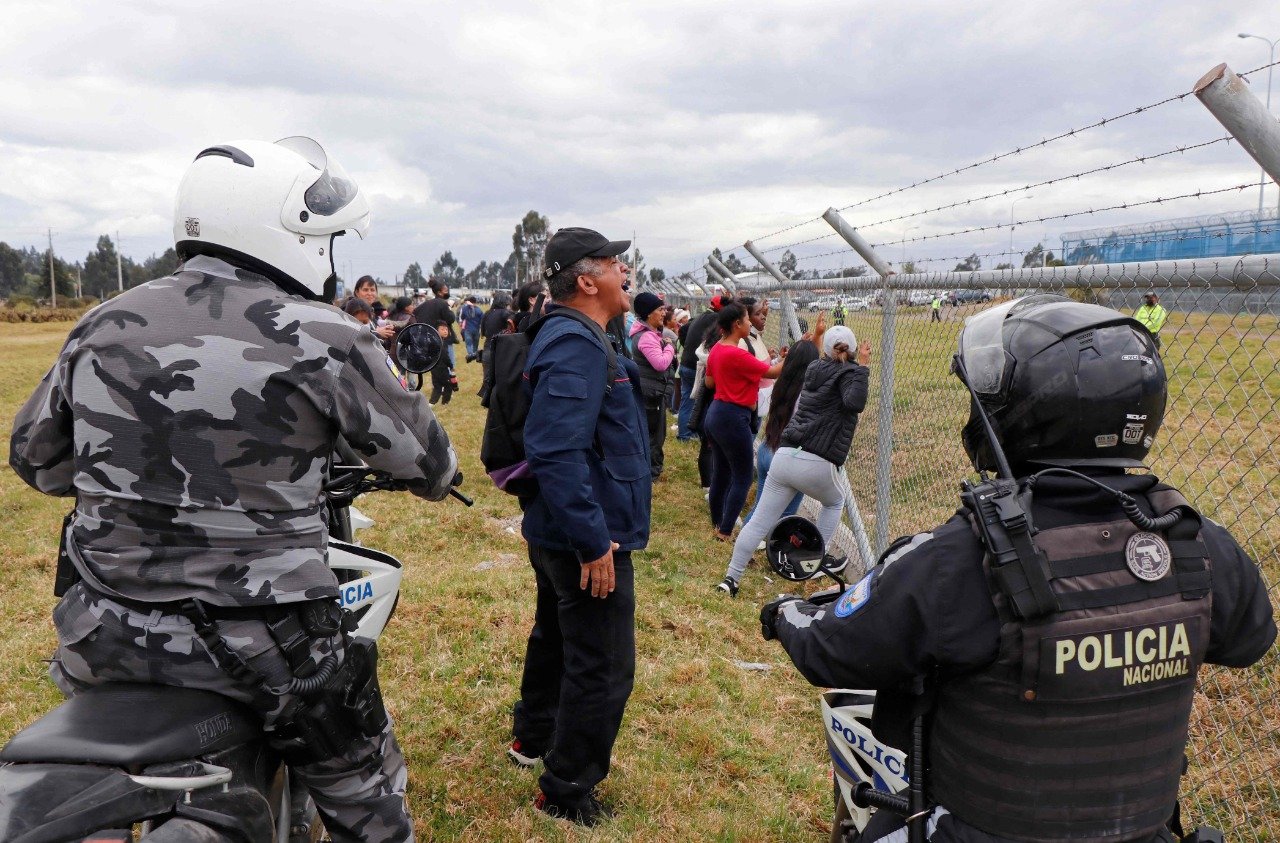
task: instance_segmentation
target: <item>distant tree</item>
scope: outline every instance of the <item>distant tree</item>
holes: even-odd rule
[[[962,272],[970,272],[979,270],[981,267],[981,260],[976,253],[971,253],[971,255],[956,265],[953,271]]]
[[[82,291],[99,298],[104,298],[111,292],[119,289],[117,274],[117,254],[115,244],[107,234],[99,235],[95,248],[85,258],[82,276]],[[130,279],[126,273],[124,277],[124,286],[128,288]]]
[[[408,266],[402,278],[403,285],[407,287],[417,288],[426,287],[427,281],[423,273],[422,268],[419,262],[415,261]]]
[[[181,264],[175,249],[171,247],[159,255],[153,254],[143,261],[133,274],[137,283],[143,283],[150,280],[167,276],[173,274]]]
[[[798,260],[794,253],[789,249],[784,251],[779,261],[778,266],[783,275],[790,279],[796,278],[797,265]]]
[[[660,282],[665,280],[667,276],[664,270],[655,267],[649,271],[649,280],[654,283]]]
[[[1004,262],[999,264],[995,267],[995,270],[999,270],[1012,269],[1014,264],[1008,262]]]
[[[726,268],[736,275],[747,271],[746,266],[737,258],[736,254],[731,252],[727,257],[723,258],[723,262]]]
[[[515,227],[512,238],[513,250],[508,260],[513,262],[518,282],[522,282],[540,274],[545,253],[546,245],[551,233],[549,218],[531,209]]]
[[[915,262],[911,260],[903,262],[900,268],[900,274],[914,274],[918,272]]]
[[[431,272],[432,277],[443,281],[450,286],[457,286],[467,275],[450,251],[446,250],[434,263]]]
[[[23,286],[24,280],[23,256],[22,252],[11,247],[6,243],[0,241],[0,297],[7,297],[13,294]]]
[[[823,274],[821,278],[829,279],[863,277],[869,272],[869,268],[865,264],[852,267],[846,267],[836,270],[831,270]]]

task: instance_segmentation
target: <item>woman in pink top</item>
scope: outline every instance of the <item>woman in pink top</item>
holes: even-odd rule
[[[654,481],[659,478],[663,469],[664,457],[663,451],[667,425],[667,402],[673,390],[675,357],[675,346],[663,338],[662,327],[668,310],[659,296],[647,291],[637,294],[632,305],[636,316],[629,336],[634,352],[634,359],[640,372],[640,381],[645,407],[649,435],[651,471]]]

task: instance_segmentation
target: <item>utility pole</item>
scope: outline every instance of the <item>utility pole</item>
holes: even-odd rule
[[[124,290],[123,283],[121,245],[119,234],[117,229],[115,244],[117,255],[117,270],[118,290],[122,292]]]
[[[51,299],[51,307],[56,307],[56,286],[54,268],[54,260],[52,242],[51,227],[48,231],[49,264]]]
[[[78,299],[83,297],[82,289],[81,271],[78,265],[76,271],[76,293]]]

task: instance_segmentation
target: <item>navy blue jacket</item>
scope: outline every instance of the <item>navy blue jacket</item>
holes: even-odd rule
[[[651,486],[648,435],[636,364],[619,353],[614,385],[606,392],[607,352],[588,327],[569,319],[551,319],[538,331],[526,359],[525,386],[530,390],[531,402],[524,430],[525,456],[540,488],[524,510],[523,536],[532,544],[555,550],[574,552],[586,563],[606,554],[612,540],[623,550],[644,549],[649,535]]]

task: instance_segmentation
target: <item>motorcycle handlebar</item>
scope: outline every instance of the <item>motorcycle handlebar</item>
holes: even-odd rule
[[[909,803],[907,797],[878,790],[868,782],[859,782],[854,788],[852,794],[854,802],[858,807],[865,808],[872,807],[889,811],[904,817],[909,814]]]

